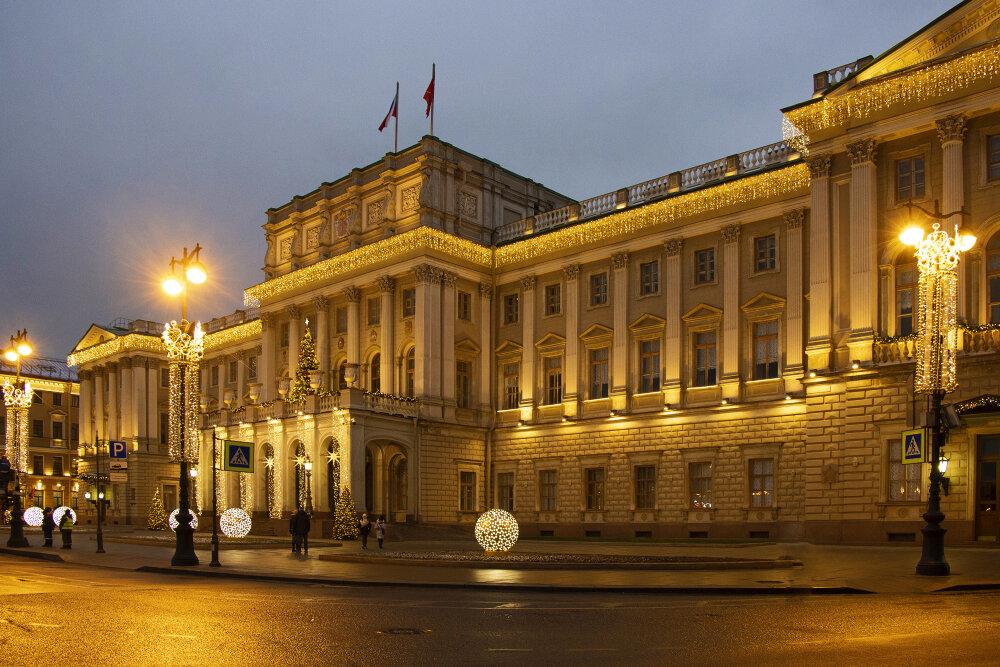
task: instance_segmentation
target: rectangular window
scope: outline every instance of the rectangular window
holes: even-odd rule
[[[520,400],[519,385],[519,363],[508,363],[503,365],[503,409],[508,410],[517,408]]]
[[[70,429],[71,437],[71,441],[77,443],[79,442],[79,427],[77,423],[72,423]]]
[[[1000,235],[994,235],[993,239],[988,243],[986,250],[986,260],[989,322],[994,323],[1000,323]]]
[[[62,476],[64,471],[63,466],[63,459],[60,455],[53,458],[52,465],[52,475],[57,476]]]
[[[604,498],[605,494],[604,485],[604,468],[589,468],[585,470],[586,489],[585,487],[586,499],[586,509],[589,511],[600,511],[604,510]]]
[[[562,356],[544,357],[545,389],[545,405],[551,405],[561,403],[562,399]]]
[[[893,501],[921,501],[922,464],[911,464],[903,465],[902,460],[902,439],[889,442],[889,499]]]
[[[219,365],[212,365],[210,368],[210,386],[217,387],[219,383]]]
[[[543,511],[556,511],[557,507],[557,472],[554,470],[546,470],[539,473],[539,497],[540,509]]]
[[[32,437],[40,438],[43,437],[43,420],[36,419],[32,421]]]
[[[414,316],[416,309],[416,303],[415,288],[409,288],[402,291],[402,316],[405,318]]]
[[[896,267],[896,286],[895,290],[896,302],[896,335],[905,336],[914,333],[916,329],[915,312],[914,310],[917,296],[917,287],[919,275],[917,265],[911,264]]]
[[[711,386],[716,384],[716,331],[696,332],[694,336],[694,359],[695,365],[694,386]]]
[[[715,266],[714,247],[708,249],[700,250],[695,252],[695,283],[698,284],[710,283],[715,281]]]
[[[754,380],[778,378],[778,333],[779,325],[777,319],[754,323],[753,337],[754,353]]]
[[[609,351],[607,347],[590,350],[590,399],[605,398],[609,395],[609,370],[608,365]]]
[[[227,377],[227,381],[230,383],[235,383],[237,380],[238,362],[234,360],[228,362]]]
[[[712,507],[712,493],[711,462],[691,462],[688,467],[689,493],[689,506],[693,509],[708,509]]]
[[[43,402],[42,396],[42,392],[38,391],[32,392],[32,403],[39,404]]]
[[[641,465],[634,468],[634,475],[635,509],[639,510],[644,509],[652,510],[655,505],[655,465]]]
[[[497,473],[497,507],[509,512],[513,512],[514,506],[514,473],[511,472]]]
[[[380,297],[372,297],[367,300],[367,325],[376,325],[380,323],[381,299]]]
[[[475,501],[476,491],[476,473],[469,471],[460,471],[460,511],[473,511],[477,510]]]
[[[44,475],[44,461],[43,456],[39,455],[32,456],[32,475],[39,476]]]
[[[456,394],[457,406],[460,408],[469,408],[471,404],[471,370],[472,366],[471,362],[462,360],[456,360]]]
[[[64,437],[64,423],[61,421],[53,421],[51,426],[52,430],[52,438],[58,440],[62,440]]]
[[[659,292],[659,263],[655,261],[640,264],[640,295],[654,294]]]
[[[169,387],[169,367],[165,367],[160,369],[160,386],[164,388]]]
[[[53,406],[62,406],[62,394],[53,391],[52,396],[52,402]]]
[[[988,180],[992,181],[996,180],[1000,180],[1000,135],[994,135],[987,138],[987,160]]]
[[[561,286],[557,284],[545,286],[545,315],[557,315],[561,313]]]
[[[607,273],[598,273],[590,276],[590,305],[594,306],[607,304],[608,296],[608,277]]]
[[[471,293],[467,292],[459,291],[457,295],[457,312],[458,319],[466,321],[471,321],[472,299]]]
[[[160,444],[166,444],[168,440],[169,430],[169,418],[167,413],[160,413],[160,419],[159,440]]]
[[[896,160],[896,201],[904,201],[925,196],[924,180],[924,158],[922,155],[909,158]]]
[[[285,348],[289,347],[290,337],[290,325],[287,321],[281,325],[280,332],[280,347]]]
[[[345,307],[336,308],[335,322],[336,330],[337,333],[346,333],[348,326],[348,309]]]
[[[63,505],[63,500],[64,494],[62,489],[55,489],[53,492],[53,506],[58,507]]]
[[[42,508],[45,506],[44,497],[44,490],[40,489],[32,489],[33,497],[33,505],[36,507]]]
[[[767,236],[755,238],[755,264],[757,273],[758,272],[776,269],[776,236],[772,234]]]
[[[638,393],[643,393],[659,391],[660,387],[660,340],[646,340],[639,343],[640,378]]]
[[[249,380],[254,380],[257,378],[258,358],[257,356],[249,356],[247,359],[247,375]]]
[[[773,459],[755,459],[749,461],[749,470],[750,498],[752,507],[773,507],[774,478],[774,464]]]
[[[71,395],[71,407],[79,407],[79,396],[77,395]]]
[[[515,293],[516,294],[508,294],[503,297],[503,324],[513,324],[518,322],[519,316],[518,308],[519,302],[519,295]]]

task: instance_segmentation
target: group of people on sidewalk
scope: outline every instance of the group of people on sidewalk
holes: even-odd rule
[[[53,532],[57,526],[53,516],[53,510],[49,507],[45,507],[43,511],[43,517],[41,526],[44,539],[43,547],[53,547]],[[74,520],[69,511],[65,511],[60,519],[58,527],[60,531],[62,539],[62,549],[72,549],[72,536]]]
[[[292,537],[292,553],[308,554],[308,535],[311,529],[311,520],[309,515],[300,505],[296,512],[290,517],[289,526],[289,532]],[[367,550],[367,543],[369,535],[374,531],[380,549],[382,549],[386,532],[386,525],[384,516],[380,515],[374,523],[369,521],[367,513],[362,513],[358,523],[359,534],[361,539],[362,549]],[[51,546],[51,530],[47,546]]]
[[[363,550],[367,550],[367,540],[373,529],[380,549],[382,549],[386,530],[386,525],[384,516],[380,515],[375,523],[369,522],[367,513],[363,513],[359,523],[359,532],[361,539]]]

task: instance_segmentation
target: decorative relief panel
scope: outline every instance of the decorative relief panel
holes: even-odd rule
[[[402,191],[402,211],[408,211],[418,208],[419,204],[419,195],[420,191],[419,186],[413,186],[407,188]]]
[[[306,250],[309,251],[317,249],[319,245],[320,229],[319,227],[314,227],[306,230]]]
[[[289,237],[290,238],[281,239],[279,243],[279,262],[289,261],[292,256],[292,252],[293,238]]]
[[[334,214],[333,219],[334,231],[336,238],[344,238],[351,230],[352,223],[354,218],[355,209],[352,206],[341,210]]]
[[[375,226],[380,224],[384,221],[385,205],[385,200],[378,200],[367,204],[367,224],[370,226]]]
[[[476,195],[462,192],[463,193],[459,193],[459,211],[461,216],[472,219],[476,219],[478,216],[478,200]]]

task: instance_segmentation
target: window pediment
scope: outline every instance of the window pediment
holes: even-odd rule
[[[580,334],[579,339],[586,341],[594,341],[606,338],[610,339],[613,335],[613,330],[601,324],[594,324],[582,333]]]
[[[784,309],[786,304],[785,299],[769,293],[763,292],[752,298],[742,305],[741,309],[748,314],[762,313],[770,311],[779,311]]]
[[[656,316],[647,313],[642,315],[629,325],[630,331],[634,334],[641,334],[662,332],[665,328],[665,320]]]
[[[475,342],[467,338],[460,341],[455,344],[455,349],[457,353],[463,353],[473,355],[478,355],[481,350],[479,346]]]
[[[560,350],[565,348],[566,339],[563,337],[553,333],[549,333],[535,343],[535,348],[541,352],[547,352]]]
[[[690,324],[721,320],[723,315],[722,309],[702,303],[696,306],[681,317],[684,322]]]
[[[523,349],[521,345],[513,341],[507,340],[500,344],[495,350],[495,355],[499,358],[504,358],[519,357],[522,353]]]

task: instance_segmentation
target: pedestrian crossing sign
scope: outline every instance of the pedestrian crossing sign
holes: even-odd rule
[[[223,464],[222,469],[226,471],[249,473],[254,473],[253,444],[254,443],[230,440],[225,440],[223,450]]]
[[[928,433],[926,428],[904,431],[902,435],[902,464],[924,463],[928,460],[927,453],[927,446],[929,443]]]

